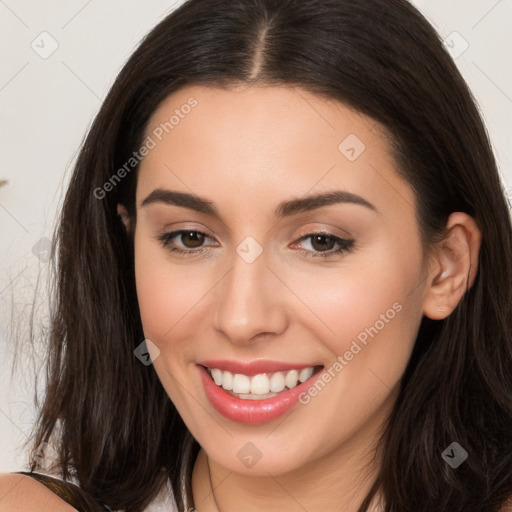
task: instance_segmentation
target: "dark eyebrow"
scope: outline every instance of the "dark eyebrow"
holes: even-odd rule
[[[295,214],[312,210],[322,207],[334,204],[345,203],[360,205],[379,213],[377,209],[374,205],[358,195],[344,191],[334,191],[292,200],[281,202],[275,211],[275,217],[287,217]]]
[[[363,198],[355,194],[344,191],[335,191],[286,201],[279,204],[274,213],[275,217],[282,218],[334,204],[345,203],[349,203],[363,206],[379,213],[378,209],[372,204]],[[168,190],[157,188],[150,193],[141,203],[142,207],[152,204],[158,203],[179,206],[195,210],[202,213],[220,218],[220,214],[212,202],[193,194]]]

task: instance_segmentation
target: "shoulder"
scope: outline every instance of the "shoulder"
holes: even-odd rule
[[[500,511],[501,512],[512,512],[512,495],[511,495],[508,500],[503,506]]]
[[[0,473],[0,512],[32,512],[35,510],[42,512],[76,512],[75,508],[65,502],[41,483],[29,476],[13,473]]]

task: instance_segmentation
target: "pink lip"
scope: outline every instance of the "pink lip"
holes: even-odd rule
[[[196,364],[211,368],[215,368],[233,373],[237,373],[249,376],[252,376],[263,373],[269,373],[281,371],[285,371],[295,369],[300,369],[320,365],[317,363],[310,364],[291,363],[267,360],[259,360],[248,362],[241,362],[225,360],[208,360],[199,362]]]
[[[314,381],[322,374],[321,370],[314,374],[311,378],[292,389],[280,392],[277,396],[262,400],[255,400],[241,399],[231,395],[221,387],[216,385],[205,367],[201,365],[197,365],[198,370],[207,396],[211,403],[219,413],[228,419],[241,423],[250,424],[259,424],[273,420],[281,416],[293,407],[298,401],[299,395],[304,392],[312,386]]]

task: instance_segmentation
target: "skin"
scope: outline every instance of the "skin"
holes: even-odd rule
[[[399,175],[380,125],[343,105],[292,87],[237,87],[229,90],[193,85],[173,93],[150,118],[147,135],[193,95],[199,103],[141,162],[136,194],[137,218],[130,220],[122,204],[117,208],[127,229],[135,229],[135,267],[138,297],[144,333],[161,350],[153,365],[165,389],[189,429],[202,448],[195,464],[192,481],[197,512],[228,511],[356,511],[373,481],[380,462],[376,444],[390,412],[423,315],[440,320],[450,314],[474,279],[481,235],[474,219],[458,211],[448,218],[448,238],[426,256],[421,243],[413,190]],[[208,401],[195,366],[198,361],[209,359],[257,360],[267,359],[332,366],[338,355],[344,355],[359,333],[372,326],[397,302],[402,308],[307,405],[299,404],[279,419],[258,425],[240,425],[221,416]],[[377,211],[354,203],[335,204],[281,219],[273,217],[274,208],[282,201],[334,190],[350,191],[374,205]],[[141,202],[158,187],[207,197],[220,210],[220,219],[179,206],[154,203],[143,207]],[[155,237],[183,228],[206,233],[202,254],[175,255]],[[310,255],[339,245],[324,241],[322,246],[302,237],[320,232],[355,241],[352,250],[323,259]],[[337,147],[351,133],[365,144],[365,150],[352,162]],[[261,246],[262,254],[249,264],[235,250],[250,235]],[[249,469],[236,455],[249,441],[261,452],[261,459]],[[176,236],[171,244],[185,250],[198,250],[192,239]]]

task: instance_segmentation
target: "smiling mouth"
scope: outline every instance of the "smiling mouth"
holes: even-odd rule
[[[241,399],[250,400],[262,400],[274,397],[280,393],[294,388],[300,384],[308,380],[322,369],[323,365],[317,365],[299,369],[292,369],[284,371],[268,372],[250,376],[239,373],[234,373],[216,368],[205,367],[208,373],[215,384],[223,389],[230,395]]]

